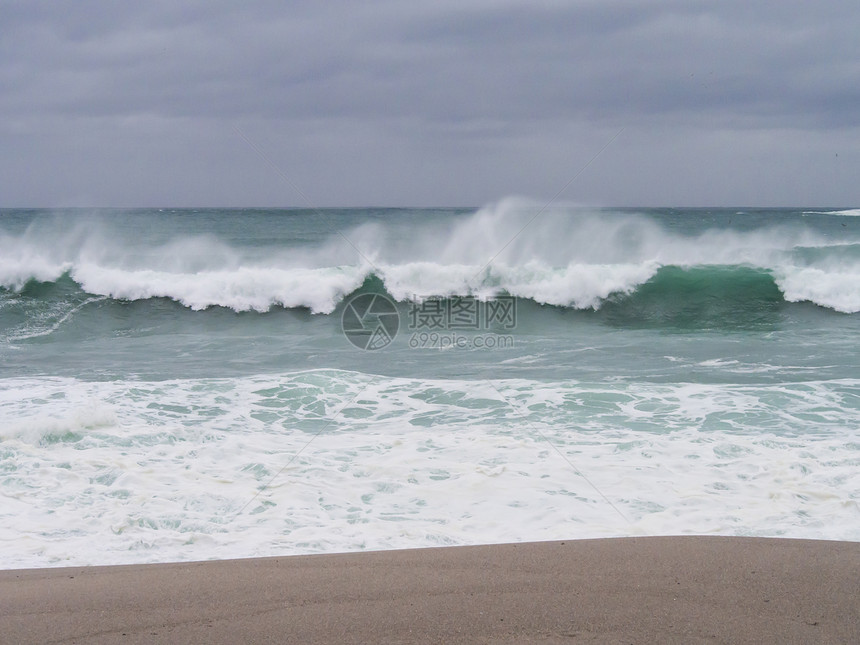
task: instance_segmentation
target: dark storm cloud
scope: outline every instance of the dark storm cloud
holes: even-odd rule
[[[625,145],[678,144],[724,130],[726,143],[715,154],[750,143],[743,131],[819,133],[810,139],[812,148],[828,149],[834,131],[855,132],[860,124],[860,22],[856,3],[745,2],[336,2],[254,3],[156,2],[1,3],[0,38],[0,170],[15,177],[15,159],[25,159],[34,170],[52,171],[55,199],[140,201],[157,182],[164,192],[149,199],[210,202],[212,187],[241,174],[249,156],[223,147],[235,124],[281,148],[302,147],[302,178],[312,185],[315,170],[342,189],[331,201],[424,202],[438,194],[439,203],[502,196],[525,162],[535,168],[521,173],[523,189],[550,193],[562,136],[594,150],[622,125],[637,132]],[[0,201],[40,203],[36,185],[0,179]],[[445,195],[445,167],[453,171],[480,164],[469,189],[452,179]],[[281,199],[279,191],[257,184],[243,198]],[[107,192],[91,177],[118,172],[116,164],[125,169]],[[857,142],[843,150],[843,160],[857,160]],[[202,181],[171,185],[174,172]],[[672,159],[666,159],[666,182],[676,181]],[[619,199],[636,201],[634,180]],[[763,186],[763,201],[770,198],[780,186]],[[848,187],[836,184],[831,195],[848,195]],[[782,145],[764,137],[758,150]],[[421,195],[419,187],[429,179],[434,191]],[[394,172],[398,180],[387,187],[385,176]],[[628,148],[630,160],[642,155]],[[287,153],[276,162],[291,163]]]

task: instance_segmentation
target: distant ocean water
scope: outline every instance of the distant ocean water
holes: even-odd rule
[[[479,209],[270,209],[0,210],[0,563],[4,568],[167,561],[551,539],[692,533],[860,540],[860,209],[590,209],[507,200]]]

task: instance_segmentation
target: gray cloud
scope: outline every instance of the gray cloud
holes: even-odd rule
[[[855,3],[745,2],[461,2],[425,3],[263,2],[248,6],[223,2],[80,3],[0,2],[0,205],[127,204],[301,204],[301,200],[236,133],[237,126],[319,204],[476,204],[512,193],[549,197],[623,126],[626,131],[566,197],[613,203],[812,203],[853,205],[860,166],[860,44],[860,12]]]

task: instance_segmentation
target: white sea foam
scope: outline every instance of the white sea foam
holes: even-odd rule
[[[804,211],[804,214],[826,214],[830,215],[853,216],[860,216],[860,209],[844,209],[842,210],[816,211]]]
[[[88,298],[79,304],[74,305],[69,303],[55,303],[49,311],[40,311],[18,328],[9,328],[4,336],[5,340],[13,342],[47,336],[57,331],[62,325],[66,323],[85,307],[105,299],[102,295]]]
[[[522,266],[514,267],[503,265],[491,267],[456,265],[441,265],[427,262],[381,267],[380,274],[387,290],[395,299],[402,300],[435,296],[472,295],[485,300],[504,293],[533,300],[540,303],[579,308],[598,308],[603,300],[613,294],[629,293],[653,276],[657,269],[656,264],[616,264],[612,265],[574,264],[558,269],[536,261],[530,261]]]
[[[357,289],[365,279],[367,269],[361,267],[301,268],[286,269],[267,267],[240,267],[230,270],[209,270],[191,274],[179,274],[161,271],[145,270],[132,271],[88,265],[73,269],[72,276],[87,292],[101,294],[117,299],[136,300],[158,297],[171,298],[194,310],[200,310],[212,306],[228,307],[237,311],[267,311],[274,306],[290,308],[306,307],[315,313],[330,313],[344,296]]]
[[[609,536],[698,533],[860,540],[860,446],[857,442],[859,380],[817,381],[767,386],[620,384],[510,380],[491,383],[389,378],[331,370],[230,379],[88,382],[63,378],[21,378],[0,380],[0,559],[5,567],[126,563]]]
[[[605,299],[614,294],[629,294],[655,274],[658,268],[656,264],[647,262],[640,264],[587,265],[581,264],[573,264],[560,271],[536,264],[528,264],[520,269],[500,268],[499,272],[505,277],[501,281],[505,286],[505,291],[512,295],[532,299],[539,303],[574,307],[580,309],[592,308],[597,309]]]
[[[860,265],[843,269],[829,270],[817,267],[781,267],[777,274],[777,284],[787,300],[791,302],[808,301],[844,313],[860,313]]]

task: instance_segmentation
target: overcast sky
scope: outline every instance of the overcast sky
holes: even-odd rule
[[[857,1],[725,0],[714,2],[435,0],[431,2],[226,2],[218,0],[27,2],[0,0],[0,206],[364,206],[481,205],[511,195],[549,199],[578,174],[561,197],[570,202],[605,205],[772,205],[860,206],[860,5]]]

